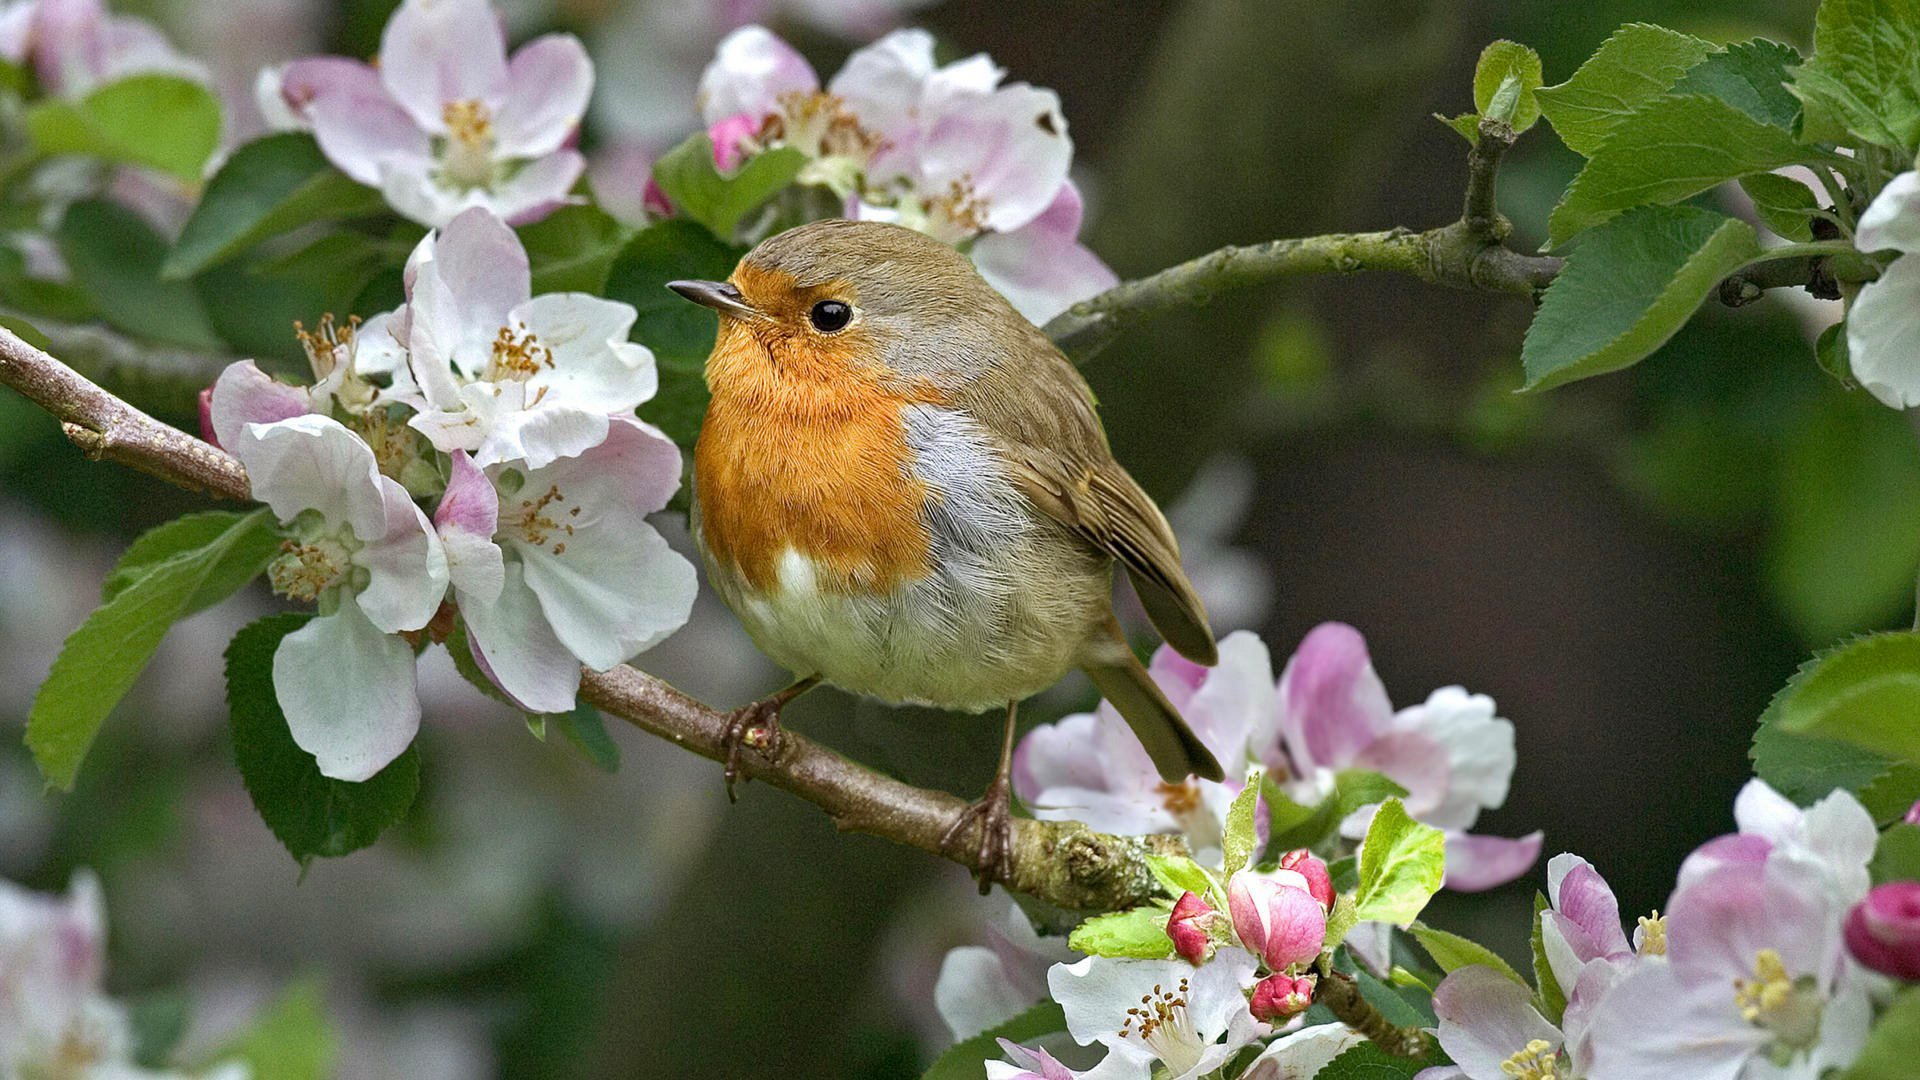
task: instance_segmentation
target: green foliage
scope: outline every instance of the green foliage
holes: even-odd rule
[[[318,981],[308,979],[294,984],[241,1034],[206,1059],[203,1069],[234,1060],[244,1061],[250,1068],[250,1080],[324,1080],[331,1075],[338,1050],[337,1040],[325,1016],[323,995]]]
[[[1336,894],[1334,904],[1328,913],[1326,935],[1323,942],[1323,948],[1331,949],[1340,945],[1359,920],[1352,895],[1346,892]]]
[[[71,270],[74,280],[107,322],[137,337],[197,349],[217,349],[220,341],[191,282],[163,280],[159,271],[167,253],[166,243],[136,212],[112,201],[97,199],[74,204],[67,210],[54,239]]]
[[[1881,1012],[1866,1044],[1850,1068],[1839,1074],[1839,1080],[1907,1080],[1913,1076],[1914,1061],[1920,1060],[1920,986],[1908,986]]]
[[[1357,918],[1364,921],[1383,921],[1405,926],[1413,922],[1441,886],[1444,872],[1444,836],[1440,830],[1413,820],[1397,797],[1380,804],[1359,851],[1359,881],[1354,893]]]
[[[532,288],[535,295],[553,292],[584,292],[598,295],[605,287],[610,266],[634,234],[602,210],[594,206],[574,205],[561,207],[537,222],[516,230],[529,256],[532,274]]]
[[[1166,932],[1166,924],[1170,915],[1168,906],[1148,905],[1124,911],[1096,915],[1084,921],[1070,933],[1068,946],[1088,955],[1146,959],[1161,959],[1174,955],[1174,946]]]
[[[81,154],[110,162],[151,167],[190,182],[200,180],[203,166],[218,145],[221,129],[220,103],[204,85],[178,75],[149,73],[134,75],[94,89],[78,101],[54,98],[40,101],[27,110],[24,121],[35,149],[43,155]]]
[[[704,132],[695,134],[662,156],[654,165],[653,175],[660,188],[679,212],[707,227],[719,237],[733,237],[744,217],[793,183],[808,161],[805,154],[795,147],[783,147],[754,155],[730,175],[723,174],[715,167],[711,140]]]
[[[1761,256],[1757,233],[1750,225],[1722,215],[1690,207],[1647,207],[1635,209],[1593,231],[1568,258],[1565,267],[1548,288],[1524,339],[1521,355],[1528,390],[1538,390],[1627,367],[1649,355],[1678,331],[1722,278]]]
[[[602,771],[610,774],[618,772],[621,759],[619,747],[607,733],[602,715],[592,706],[582,701],[571,713],[555,714],[550,717],[553,726],[594,765]]]
[[[1753,202],[1757,216],[1773,232],[1791,241],[1804,243],[1813,240],[1811,223],[1819,208],[1815,194],[1806,184],[1776,173],[1757,173],[1741,178],[1740,186]]]
[[[270,238],[306,224],[368,216],[386,210],[382,195],[337,171],[325,158],[312,136],[294,131],[267,136],[239,147],[214,176],[162,266],[162,276],[181,279],[230,258]]]
[[[1920,632],[1895,632],[1864,636],[1821,654],[1774,699],[1763,722],[1777,723],[1783,731],[1837,739],[1898,759],[1920,762],[1920,683]]]
[[[296,612],[268,616],[251,624],[234,637],[226,652],[227,692],[235,757],[252,802],[274,835],[303,866],[316,856],[342,856],[371,844],[385,828],[403,819],[411,808],[419,787],[418,753],[412,746],[367,781],[355,783],[322,776],[313,757],[294,742],[275,694],[272,676],[272,659],[283,638],[304,626],[311,616]]]
[[[1507,120],[1516,133],[1524,132],[1535,124],[1542,113],[1534,95],[1543,83],[1541,59],[1534,50],[1524,45],[1506,40],[1495,40],[1484,49],[1477,62],[1473,85],[1475,106],[1481,115]],[[1502,103],[1501,109],[1494,109],[1495,100],[1507,79],[1512,79],[1509,101]]]
[[[1450,973],[1458,968],[1476,965],[1489,967],[1519,984],[1526,985],[1525,980],[1503,959],[1491,950],[1467,938],[1414,921],[1408,928],[1443,972]]]
[[[1362,968],[1352,972],[1358,988],[1364,998],[1374,1005],[1389,1022],[1399,1026],[1432,1027],[1437,1021],[1431,1007],[1431,995],[1423,985],[1394,985],[1383,981]],[[1396,978],[1403,977],[1406,973],[1397,967],[1393,973]]]
[[[1850,361],[1850,354],[1844,321],[1827,327],[1816,340],[1815,353],[1817,367],[1847,390],[1857,385],[1852,376]]]
[[[1565,992],[1559,985],[1548,958],[1544,943],[1543,915],[1551,906],[1546,894],[1536,892],[1530,936],[1530,947],[1532,966],[1536,986],[1535,1005],[1541,1015],[1557,1026],[1562,1023],[1566,1004]]]
[[[1817,158],[1818,152],[1797,142],[1789,132],[1758,120],[1718,99],[1698,95],[1661,97],[1622,119],[1595,150],[1548,219],[1550,244],[1556,247],[1632,207],[1679,202],[1727,180]]]
[[[1729,46],[1710,55],[1685,73],[1670,91],[1676,95],[1704,95],[1724,101],[1758,121],[1791,132],[1800,118],[1801,104],[1785,86],[1788,69],[1802,60],[1798,53],[1789,46],[1775,41],[1755,40]]]
[[[998,1040],[1003,1038],[1016,1043],[1029,1043],[1043,1036],[1066,1030],[1064,1012],[1057,1003],[1047,1001],[1037,1005],[998,1026],[956,1043],[940,1055],[929,1070],[923,1074],[922,1080],[977,1080],[982,1075],[985,1061],[1003,1059]]]
[[[13,316],[0,316],[0,325],[30,345],[43,350],[50,348],[51,342],[43,333],[26,320]]]
[[[1223,870],[1229,876],[1247,867],[1250,863],[1257,845],[1257,832],[1255,824],[1255,812],[1258,802],[1264,773],[1258,773],[1251,777],[1229,806],[1224,826],[1223,849],[1224,857]]]
[[[1314,1080],[1407,1080],[1429,1066],[1429,1062],[1398,1057],[1388,1053],[1374,1043],[1363,1042],[1342,1052],[1315,1074]]]
[[[723,242],[702,226],[691,221],[669,220],[640,231],[616,257],[609,269],[605,297],[633,305],[638,313],[631,337],[653,349],[660,372],[660,390],[654,400],[641,406],[641,416],[660,427],[682,447],[690,447],[698,433],[708,398],[703,372],[705,360],[712,347],[717,329],[716,314],[668,291],[667,281],[690,278],[719,280],[729,276],[743,251]]]
[[[250,519],[259,518],[266,512],[206,511],[182,516],[146,531],[127,548],[102,584],[102,603],[107,603],[172,557],[209,546]],[[184,618],[220,602],[250,582],[277,552],[281,537],[275,529],[248,527],[236,533],[231,550],[211,567],[204,582],[186,602],[179,617]]]
[[[1920,141],[1920,0],[1822,0],[1816,19],[1813,59],[1795,70],[1790,90],[1806,104],[1805,134],[1809,139],[1843,143],[1849,135],[1911,155]]]
[[[1775,520],[1767,545],[1765,575],[1778,602],[1809,644],[1824,645],[1849,632],[1882,625],[1904,614],[1913,600],[1913,582],[1920,565],[1920,447],[1902,416],[1858,394],[1826,396],[1788,436],[1775,477]]]
[[[238,589],[265,567],[273,548],[261,543],[261,534],[272,536],[273,522],[266,509],[230,519],[226,527],[211,538],[170,533],[173,540],[204,539],[198,546],[182,547],[148,564],[147,572],[117,588],[111,599],[93,612],[66,640],[29,713],[26,740],[50,786],[71,791],[76,774],[102,723],[150,660],[167,630],[181,617]],[[167,546],[157,539],[148,545],[148,553],[156,554]]]
[[[1370,770],[1351,768],[1336,773],[1334,790],[1314,807],[1306,807],[1292,801],[1275,782],[1263,777],[1264,799],[1269,810],[1269,850],[1283,851],[1316,846],[1334,833],[1342,820],[1359,808],[1393,797],[1405,796],[1407,791],[1391,779]]]
[[[1892,881],[1920,881],[1920,825],[1901,823],[1884,832],[1880,837],[1869,869],[1873,883],[1877,885]]]
[[[1584,156],[1591,156],[1624,117],[1666,93],[1687,71],[1713,51],[1713,46],[1704,40],[1651,24],[1633,23],[1619,29],[1564,83],[1540,89],[1536,95],[1541,109],[1565,145]]]
[[[1203,898],[1219,895],[1220,887],[1206,870],[1193,860],[1185,856],[1169,856],[1150,854],[1144,856],[1150,869],[1170,897],[1176,899],[1190,891]]]

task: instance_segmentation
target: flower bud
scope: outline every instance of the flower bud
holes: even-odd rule
[[[1298,849],[1286,853],[1278,860],[1280,868],[1293,871],[1301,875],[1306,881],[1309,893],[1327,909],[1331,909],[1335,901],[1335,893],[1332,885],[1328,865],[1305,849]]]
[[[1265,1022],[1283,1021],[1304,1011],[1311,1006],[1317,979],[1311,975],[1292,977],[1282,974],[1274,974],[1256,983],[1249,1006],[1252,1014],[1257,1020]]]
[[[721,119],[708,127],[708,133],[713,151],[714,164],[722,173],[731,173],[743,163],[748,154],[748,149],[760,126],[759,118],[746,114],[740,114]]]
[[[1260,955],[1276,973],[1296,964],[1308,962],[1318,956],[1325,938],[1327,911],[1311,893],[1305,878],[1297,872],[1282,869],[1269,876],[1245,871],[1233,876],[1228,887],[1229,909],[1234,928],[1244,946]]]
[[[1909,809],[1904,816],[1904,823],[1914,825],[1920,825],[1920,800],[1917,800]]]
[[[1849,912],[1845,925],[1845,939],[1849,952],[1863,965],[1876,971],[1910,981],[1920,981],[1920,882],[1896,881],[1877,886]]]
[[[1172,940],[1177,954],[1196,966],[1203,963],[1212,956],[1213,946],[1207,927],[1214,912],[1200,897],[1191,891],[1186,891],[1174,906],[1166,928],[1167,935]]]
[[[221,445],[216,433],[212,417],[213,386],[209,386],[200,390],[197,398],[200,433],[202,440],[216,447]]]

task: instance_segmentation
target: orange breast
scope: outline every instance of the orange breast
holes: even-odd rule
[[[882,592],[927,573],[930,538],[920,515],[927,487],[911,473],[902,412],[910,404],[939,400],[930,388],[903,392],[836,355],[792,352],[806,342],[765,340],[728,319],[707,367],[713,394],[695,453],[695,490],[700,506],[702,539],[711,557],[733,565],[753,588],[767,592],[778,586],[779,562],[789,548],[813,561],[817,588],[836,592]],[[861,347],[858,337],[836,346],[849,351]]]

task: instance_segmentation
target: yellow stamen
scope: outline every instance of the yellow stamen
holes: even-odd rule
[[[281,553],[268,566],[268,578],[273,591],[288,598],[312,603],[328,588],[342,580],[345,575],[349,556],[338,544],[321,540],[305,543],[288,540],[281,543]]]
[[[1662,916],[1656,908],[1650,916],[1641,916],[1638,920],[1638,925],[1641,932],[1641,939],[1638,951],[1640,956],[1664,956],[1667,952],[1667,917]]]
[[[518,329],[502,326],[492,344],[492,352],[484,377],[491,381],[526,381],[542,369],[555,367],[551,350],[541,345],[537,337],[521,325]]]
[[[1558,1053],[1547,1040],[1535,1039],[1500,1064],[1501,1073],[1517,1080],[1558,1080]]]
[[[484,102],[472,99],[447,103],[443,110],[443,120],[449,131],[443,154],[443,164],[446,177],[456,185],[469,188],[490,186],[494,179],[493,149],[495,140],[490,111]]]

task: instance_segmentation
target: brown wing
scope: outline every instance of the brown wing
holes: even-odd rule
[[[958,404],[1004,440],[1019,482],[1034,504],[1094,547],[1122,562],[1154,626],[1174,649],[1195,662],[1210,665],[1217,661],[1217,650],[1204,607],[1181,566],[1177,542],[1157,505],[1110,454],[1090,391],[1076,369],[1036,329],[1023,357],[996,364],[960,391]]]

